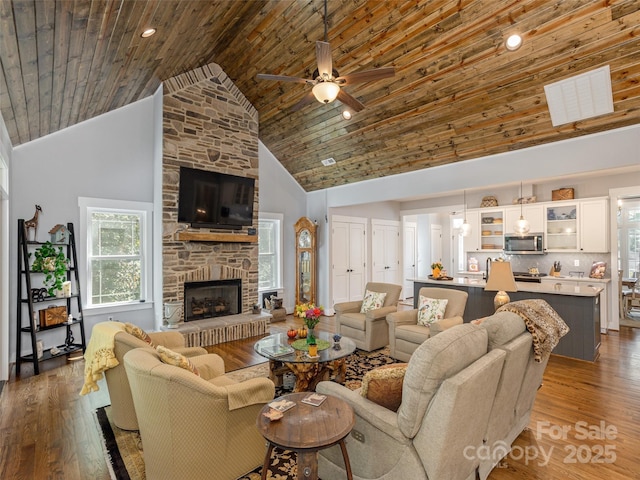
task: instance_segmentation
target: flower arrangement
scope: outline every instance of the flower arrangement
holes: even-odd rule
[[[434,269],[443,270],[444,268],[443,264],[440,262],[435,262],[431,264],[431,268],[432,270]]]
[[[319,321],[319,317],[324,314],[324,310],[322,306],[316,306],[312,303],[296,305],[295,310],[295,316],[302,318],[307,328],[312,329],[317,325]]]

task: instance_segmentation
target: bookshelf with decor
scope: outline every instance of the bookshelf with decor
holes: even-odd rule
[[[53,229],[65,231],[64,237],[52,233],[54,242],[28,241],[28,230],[24,219],[18,219],[17,311],[16,354],[16,377],[20,374],[21,363],[33,363],[34,374],[40,374],[40,362],[59,357],[74,354],[82,355],[86,349],[86,345],[81,295],[77,264],[77,255],[73,223],[57,226]],[[65,333],[64,343],[58,340],[55,346],[38,348],[38,337],[41,333],[59,331]],[[77,341],[73,333],[81,337]],[[48,341],[55,336],[47,335]],[[23,353],[23,339],[25,349]]]

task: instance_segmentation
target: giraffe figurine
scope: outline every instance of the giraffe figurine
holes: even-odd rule
[[[34,232],[33,237],[33,241],[36,241],[37,236],[38,218],[40,213],[42,213],[42,210],[40,206],[36,204],[35,207],[35,212],[33,217],[25,222],[25,227],[27,231],[27,241],[29,236],[29,229],[33,228]]]

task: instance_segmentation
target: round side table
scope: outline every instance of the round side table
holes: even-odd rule
[[[288,394],[278,398],[296,402],[295,406],[284,412],[282,420],[271,421],[262,414],[270,410],[269,404],[265,405],[259,414],[257,420],[257,428],[269,443],[262,470],[262,480],[266,479],[267,471],[274,445],[297,453],[298,474],[297,478],[301,480],[317,480],[317,451],[339,443],[343,455],[348,479],[352,479],[352,473],[344,439],[351,431],[355,424],[355,416],[353,410],[345,401],[329,395],[319,407],[306,404],[300,401],[310,393],[301,392]]]

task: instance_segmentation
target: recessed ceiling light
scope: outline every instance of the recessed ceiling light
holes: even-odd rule
[[[150,37],[155,34],[157,30],[154,28],[147,28],[149,29],[145,29],[141,34],[142,39],[143,38],[147,38]]]
[[[342,113],[342,117],[346,120],[350,120],[352,117],[352,115],[350,111],[346,110],[345,109]]]
[[[518,49],[522,44],[522,38],[519,34],[514,34],[510,36],[506,39],[505,45],[507,49],[507,50],[514,51]]]

